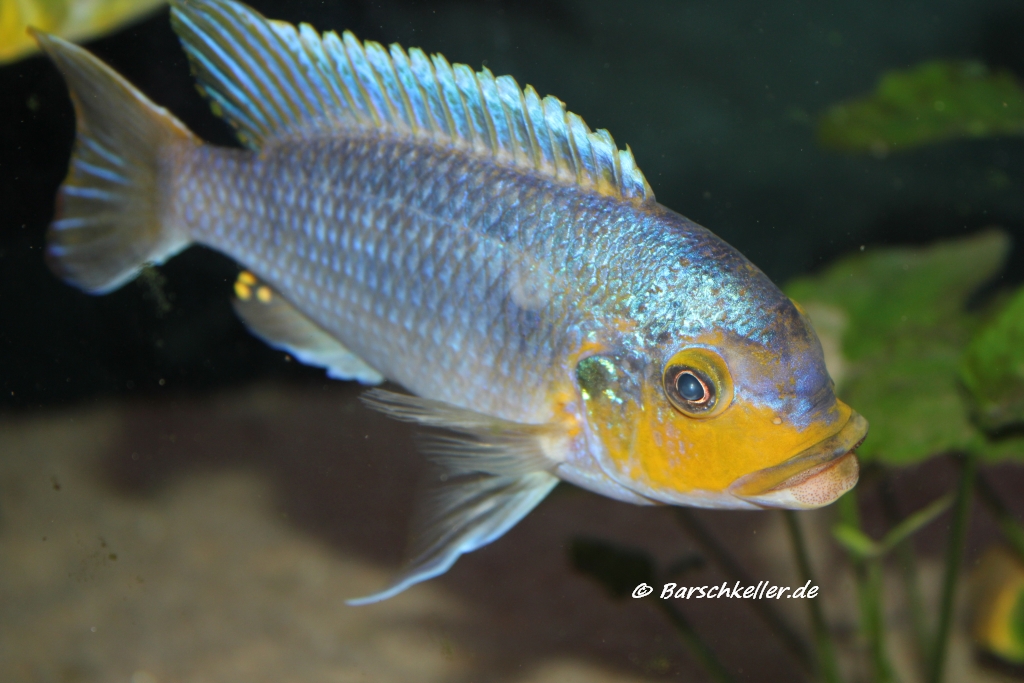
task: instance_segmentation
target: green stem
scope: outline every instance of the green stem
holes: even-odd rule
[[[1005,539],[1018,555],[1020,559],[1024,562],[1024,530],[983,474],[979,472],[976,476],[976,489],[981,500],[986,506],[995,519]]]
[[[862,609],[866,618],[868,640],[875,679],[878,683],[890,683],[895,680],[895,675],[887,654],[885,644],[885,629],[883,605],[883,581],[884,573],[882,559],[879,557],[866,562],[866,572],[863,595],[864,603]]]
[[[907,598],[915,640],[915,648],[921,670],[926,670],[930,639],[925,604],[920,585],[916,556],[914,552],[912,540],[908,537],[894,547],[896,553]],[[885,480],[881,487],[881,498],[884,512],[890,525],[896,525],[902,516],[891,486],[891,481]]]
[[[883,603],[883,573],[882,554],[866,560],[850,555],[856,580],[860,613],[860,625],[862,636],[868,647],[873,674],[873,680],[879,683],[889,683],[895,679],[894,673],[886,651]],[[855,489],[844,495],[837,505],[842,522],[861,531],[861,523]]]
[[[833,642],[819,600],[815,598],[806,600],[812,622],[817,650],[817,661],[820,678],[827,683],[839,683],[841,680]],[[802,531],[795,512],[791,510],[783,510],[784,515],[801,576],[801,582],[811,581],[816,586]]]
[[[743,585],[755,585],[756,583],[732,555],[689,508],[675,508],[677,518],[690,535],[707,554],[711,556],[730,582],[738,581]],[[813,659],[805,641],[798,633],[768,601],[754,600],[746,601],[765,622],[784,645],[807,671],[813,671]]]
[[[713,680],[717,683],[731,683],[735,680],[719,661],[710,648],[702,641],[693,627],[681,612],[667,600],[659,600],[654,601],[666,615],[676,628],[691,653],[707,671]]]
[[[931,655],[931,664],[927,681],[931,683],[942,683],[950,630],[952,624],[957,582],[965,541],[973,490],[976,467],[976,457],[968,452],[964,457],[947,549],[945,570],[942,590],[939,622]]]

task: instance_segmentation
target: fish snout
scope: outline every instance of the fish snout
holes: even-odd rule
[[[740,477],[728,487],[729,493],[744,501],[766,508],[811,509],[832,503],[856,484],[859,476],[859,465],[855,451],[866,436],[868,428],[867,420],[852,410],[849,419],[838,431],[781,463]]]

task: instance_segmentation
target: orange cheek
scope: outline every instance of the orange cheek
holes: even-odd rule
[[[635,419],[632,439],[618,438],[618,448],[609,448],[609,454],[623,473],[655,489],[683,492],[697,490],[718,492],[724,490],[738,478],[752,472],[779,464],[828,436],[848,420],[851,409],[839,401],[834,409],[834,418],[828,425],[819,423],[800,430],[786,423],[771,409],[756,407],[737,400],[721,415],[707,419],[694,419],[681,415],[669,407],[648,409],[631,416]],[[659,396],[647,395],[644,402],[646,406],[659,406]]]

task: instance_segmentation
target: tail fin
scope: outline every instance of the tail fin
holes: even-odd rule
[[[59,191],[56,216],[48,231],[47,259],[52,269],[64,280],[88,292],[100,294],[114,290],[134,278],[145,264],[162,262],[187,246],[190,239],[182,227],[164,223],[160,188],[168,186],[164,177],[174,146],[199,144],[198,140],[166,110],[155,105],[119,75],[87,51],[57,37],[40,32],[33,33],[66,80],[77,116],[77,136],[67,176]]]

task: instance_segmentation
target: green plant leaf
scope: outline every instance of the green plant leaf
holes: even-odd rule
[[[909,516],[889,531],[881,541],[876,541],[852,524],[845,521],[833,526],[833,537],[852,554],[862,560],[876,559],[883,556],[904,540],[929,524],[950,507],[956,498],[953,494],[947,494]]]
[[[869,437],[857,451],[864,460],[876,459],[891,464],[909,464],[950,450],[972,450],[989,459],[1024,456],[1024,439],[988,440],[970,419],[970,403],[960,383],[960,360],[979,319],[965,309],[969,296],[1000,269],[1010,245],[1004,232],[990,231],[965,238],[943,242],[927,247],[874,249],[843,258],[818,275],[800,278],[786,285],[787,294],[804,306],[815,327],[821,331],[826,352],[832,346],[829,368],[841,366],[835,377],[840,397],[870,421]]]
[[[962,381],[969,391],[978,422],[986,429],[997,430],[1024,423],[1024,287],[1016,294],[996,317],[976,334],[967,348],[961,368]]]
[[[1024,134],[1024,91],[1011,73],[1005,70],[992,70],[976,61],[935,61],[922,63],[908,69],[884,72],[873,94],[832,106],[819,119],[817,137],[822,147],[849,152],[869,152],[883,157],[890,151],[961,138],[974,138]]]
[[[870,559],[879,555],[882,551],[881,547],[872,539],[860,530],[853,526],[845,523],[841,523],[833,527],[833,537],[852,554],[861,559]]]
[[[654,561],[646,552],[634,549],[626,548],[601,540],[577,537],[571,540],[569,551],[571,564],[575,569],[600,583],[614,599],[629,597],[635,587],[642,583],[655,584]]]
[[[887,552],[904,540],[929,524],[950,507],[955,500],[955,496],[951,493],[939,498],[906,518],[887,533],[880,543],[882,553]]]

